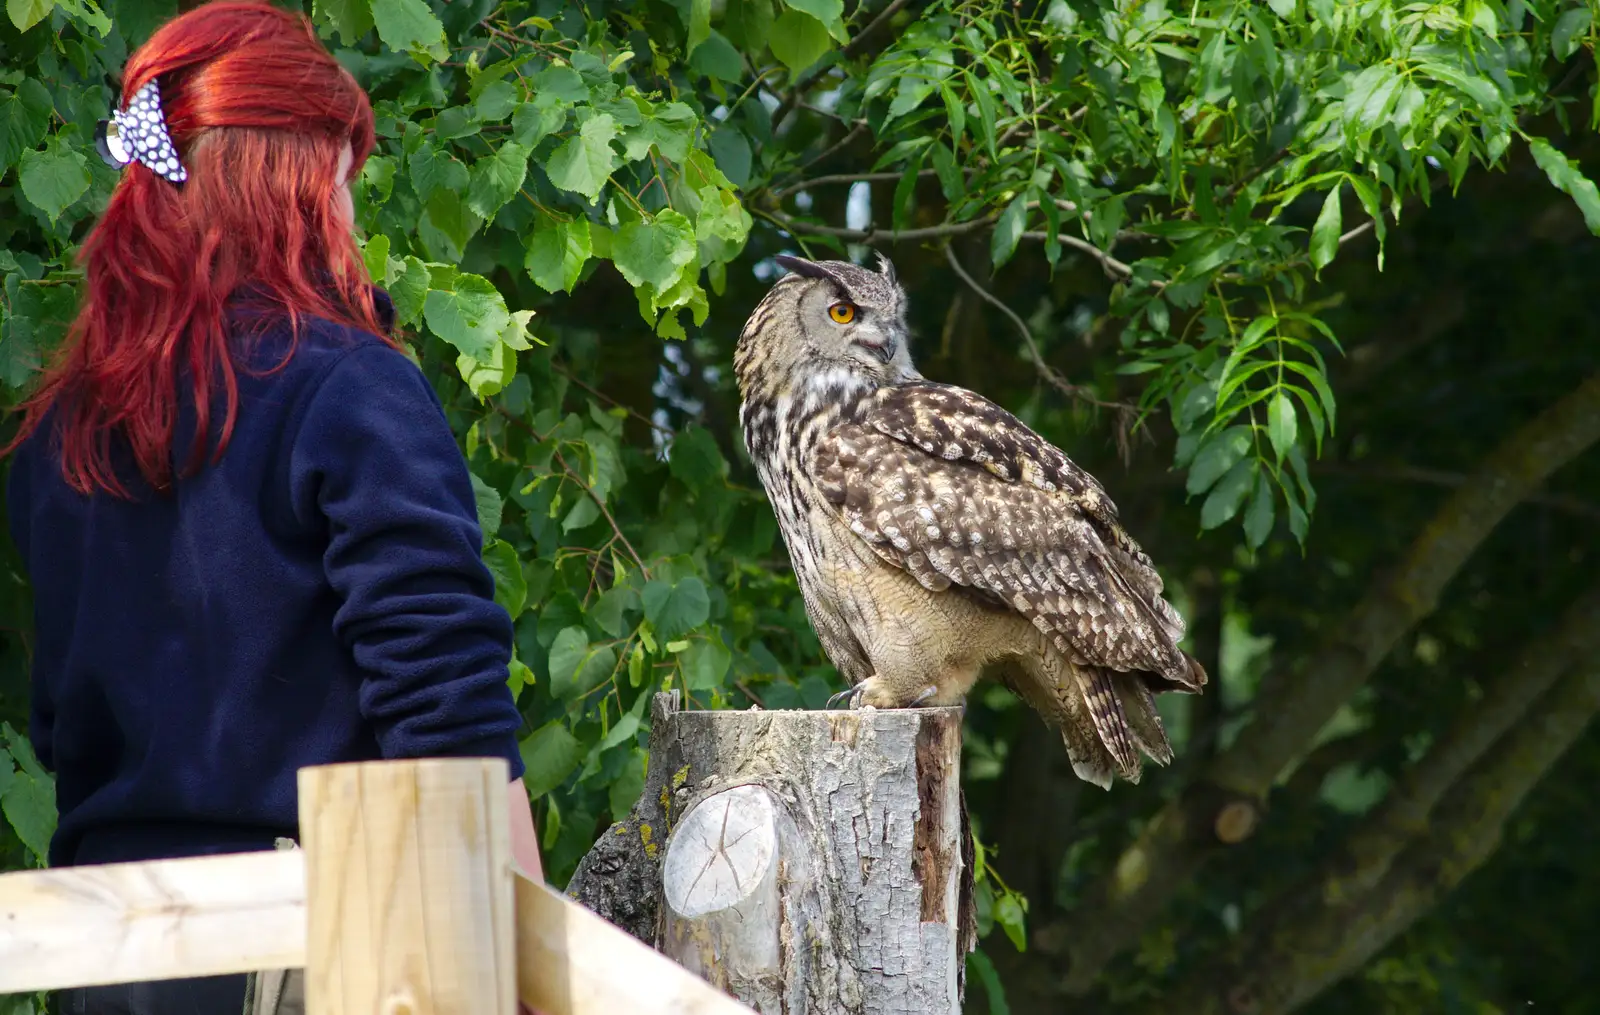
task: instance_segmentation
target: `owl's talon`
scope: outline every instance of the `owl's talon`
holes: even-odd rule
[[[930,685],[924,689],[909,703],[907,707],[915,707],[937,694],[938,689],[937,685]]]
[[[837,707],[837,703],[844,699],[851,698],[859,698],[859,693],[857,687],[851,687],[835,694],[829,698],[826,706],[829,710]],[[852,704],[846,707],[855,707],[852,700]]]

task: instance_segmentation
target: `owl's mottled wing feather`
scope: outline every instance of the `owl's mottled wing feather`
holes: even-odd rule
[[[974,393],[957,387],[921,382],[878,390],[820,440],[813,459],[822,493],[847,526],[885,560],[906,570],[933,592],[956,586],[1024,615],[1070,659],[1082,666],[1143,673],[1176,689],[1197,689],[1187,657],[1177,648],[1183,622],[1161,596],[1162,584],[1148,557],[1118,523],[1114,504],[1095,480],[1011,414]],[[1092,705],[1102,688],[1083,688]]]

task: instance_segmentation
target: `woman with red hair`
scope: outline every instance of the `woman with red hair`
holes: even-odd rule
[[[127,61],[119,107],[101,128],[101,154],[125,173],[81,252],[88,292],[64,346],[22,409],[7,490],[11,533],[33,581],[36,636],[30,735],[43,762],[55,771],[60,818],[48,861],[59,866],[268,849],[297,833],[296,769],[309,764],[425,756],[501,756],[510,764],[514,856],[533,877],[541,873],[516,739],[521,720],[506,684],[513,629],[480,556],[481,536],[468,471],[433,389],[391,338],[388,298],[369,284],[354,238],[349,183],[374,145],[373,115],[363,90],[321,45],[305,18],[262,3],[211,2],[167,23]],[[67,1013],[239,1013],[245,1000],[243,975],[68,991]]]

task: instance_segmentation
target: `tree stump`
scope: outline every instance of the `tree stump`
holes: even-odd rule
[[[678,711],[676,693],[658,695],[653,703],[650,773],[644,793],[627,820],[614,824],[579,865],[567,893],[763,1014],[906,1013],[956,1015],[962,1006],[964,958],[975,940],[970,895],[970,843],[959,781],[961,708],[818,711]]]

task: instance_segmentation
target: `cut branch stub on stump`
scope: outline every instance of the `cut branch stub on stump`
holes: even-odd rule
[[[644,794],[627,820],[612,827],[580,865],[567,891],[571,895],[762,1013],[959,1013],[965,955],[974,941],[965,817],[959,788],[960,708],[839,711],[677,712],[675,696],[659,695],[654,703],[650,775]]]

